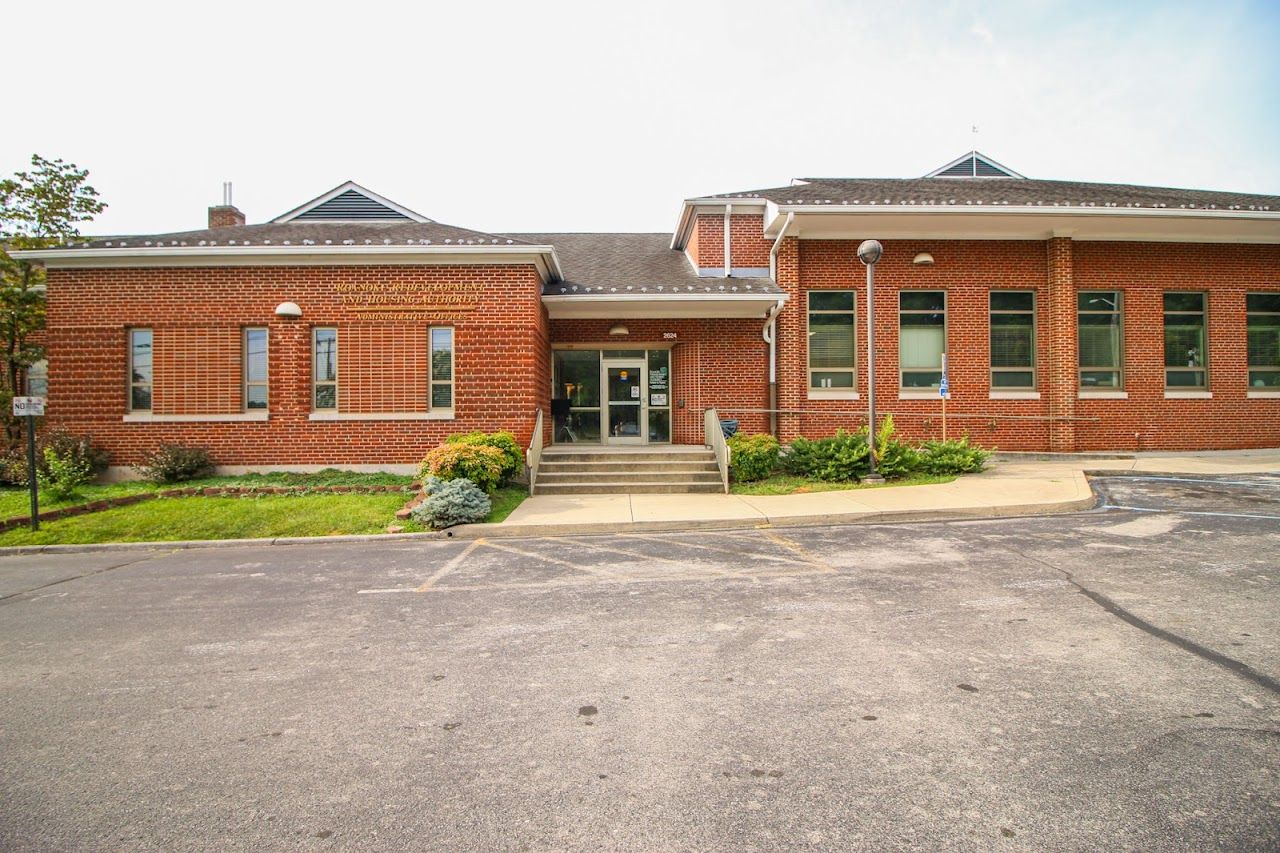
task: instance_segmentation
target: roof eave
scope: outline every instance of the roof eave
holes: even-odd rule
[[[257,264],[292,262],[308,265],[340,265],[345,260],[358,259],[366,263],[381,260],[403,264],[412,262],[447,263],[451,259],[462,258],[473,264],[494,256],[503,259],[497,262],[517,263],[526,257],[534,262],[545,280],[563,281],[563,273],[554,247],[547,245],[514,245],[492,246],[440,245],[427,246],[389,245],[313,246],[168,246],[82,249],[78,248],[57,248],[16,251],[10,254],[16,258],[41,262],[50,268],[91,267],[163,266],[167,263],[185,266],[206,264],[250,266]]]

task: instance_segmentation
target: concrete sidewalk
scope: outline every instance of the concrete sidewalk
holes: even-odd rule
[[[1085,510],[1096,502],[1084,472],[1132,472],[1211,475],[1280,472],[1280,450],[1176,454],[1135,454],[1113,458],[1060,456],[1040,459],[997,458],[980,474],[963,476],[947,484],[900,487],[870,488],[779,496],[704,494],[669,494],[538,496],[528,498],[506,520],[498,524],[463,525],[450,530],[458,538],[531,536],[581,533],[787,525],[1039,514]]]

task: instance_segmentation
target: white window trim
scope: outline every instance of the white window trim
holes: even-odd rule
[[[1208,398],[1212,396],[1209,391],[1211,379],[1208,370],[1208,356],[1210,339],[1209,320],[1209,299],[1207,291],[1183,290],[1162,291],[1162,334],[1161,359],[1164,371],[1165,399],[1187,399]],[[1194,367],[1174,367],[1164,364],[1163,335],[1168,326],[1167,319],[1169,314],[1189,317],[1200,316],[1203,333],[1203,352],[1200,356],[1201,365]],[[1201,296],[1201,312],[1177,311],[1168,311],[1163,309],[1163,298],[1170,294],[1193,294]],[[1189,387],[1168,385],[1168,375],[1170,371],[1179,372],[1195,371],[1200,373],[1204,380],[1202,385]]]
[[[1118,393],[1123,394],[1126,380],[1125,357],[1125,320],[1124,316],[1125,294],[1123,290],[1084,290],[1076,292],[1101,293],[1111,293],[1115,295],[1115,311],[1082,311],[1076,306],[1076,369],[1077,375],[1076,380],[1079,390],[1079,398],[1116,399],[1127,399],[1127,394],[1122,397],[1114,396]],[[1098,366],[1085,366],[1080,363],[1079,356],[1080,325],[1079,318],[1081,314],[1113,314],[1117,317],[1119,362],[1115,367]],[[1112,370],[1118,374],[1119,385],[1109,388],[1086,387],[1079,383],[1082,372],[1100,372]]]
[[[155,340],[154,329],[150,327],[129,327],[127,337],[128,354],[127,363],[128,378],[126,390],[126,408],[129,413],[149,413],[153,411],[155,403],[154,399],[155,371]],[[146,383],[135,383],[133,379],[134,371],[134,336],[136,332],[148,332],[151,339],[151,380]],[[145,384],[149,388],[151,399],[151,406],[146,409],[135,409],[133,405],[133,389]]]
[[[270,348],[270,337],[269,328],[262,326],[247,326],[242,328],[241,342],[242,346],[242,408],[245,413],[260,412],[268,412],[270,408],[270,370],[269,366]],[[248,378],[249,363],[248,334],[254,331],[262,331],[266,337],[267,378],[259,382],[250,382]],[[267,407],[263,409],[251,409],[248,404],[250,386],[263,386],[266,390]]]
[[[330,410],[323,410],[310,413],[308,417],[309,421],[387,421],[410,420],[451,420],[455,418],[453,411],[439,409],[429,412],[383,412],[361,413],[338,412]]]
[[[1280,390],[1249,390],[1247,393],[1247,399],[1280,399]]]
[[[457,403],[456,394],[456,360],[457,338],[456,326],[430,326],[427,332],[427,343],[428,349],[427,368],[428,372],[427,405],[428,411],[441,419],[452,418]],[[434,332],[438,329],[447,329],[450,334],[450,379],[446,381],[433,379]],[[432,407],[434,386],[446,384],[450,386],[450,395],[451,405],[447,407]]]
[[[914,309],[903,311],[901,299],[902,294],[914,292],[935,292],[942,293],[944,297],[942,311],[944,320],[943,329],[943,356],[948,352],[949,328],[950,321],[949,312],[949,297],[947,289],[931,288],[905,288],[899,290],[898,327],[898,375],[900,399],[923,399],[927,397],[936,397],[940,400],[939,386],[918,387],[920,386],[902,386],[903,374],[907,372],[917,373],[930,372],[923,369],[914,368],[909,371],[903,369],[901,341],[902,335],[902,319],[904,314],[918,314],[937,313],[932,311]],[[941,363],[938,369],[940,373],[945,372]]]
[[[221,414],[162,414],[158,415],[147,412],[130,413],[123,416],[122,421],[126,423],[190,423],[213,422],[264,422],[269,420],[269,412],[265,410],[254,410],[249,412]]]
[[[341,403],[339,383],[340,371],[340,338],[337,326],[313,326],[311,336],[311,357],[310,361],[311,381],[311,394],[310,407],[313,412],[338,412]],[[318,332],[332,330],[334,334],[334,354],[335,376],[334,380],[321,382],[316,379],[317,356],[316,347]],[[334,389],[334,408],[316,409],[316,392],[319,387],[332,385]]]
[[[834,289],[816,288],[806,292],[805,298],[806,336],[805,358],[806,362],[806,380],[811,399],[858,399],[858,351],[859,337],[858,332],[857,291],[850,289]],[[829,314],[852,314],[853,343],[852,352],[853,360],[851,367],[823,368],[812,368],[809,342],[811,329],[810,322],[812,313]],[[812,293],[849,293],[852,298],[852,309],[848,311],[840,310],[820,310],[816,312],[810,307],[810,298]],[[850,372],[852,385],[848,387],[830,388],[812,385],[814,371],[821,372]]]
[[[1039,366],[1037,349],[1039,341],[1038,326],[1038,303],[1037,294],[1034,289],[1018,288],[993,288],[988,291],[988,363],[991,386],[990,399],[1038,399]],[[996,367],[991,361],[991,344],[993,325],[990,318],[995,314],[1005,314],[1030,315],[1031,323],[1031,364],[1026,367]],[[996,310],[991,307],[992,297],[996,294],[1023,293],[1031,295],[1031,307],[1030,311],[1016,310]],[[1032,373],[1032,383],[1028,386],[995,387],[994,380],[997,373],[1028,372]],[[1026,393],[1034,393],[1035,397],[1027,398]],[[1015,396],[999,396],[1010,392]]]

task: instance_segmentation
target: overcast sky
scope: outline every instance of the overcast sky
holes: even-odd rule
[[[266,221],[350,178],[437,221],[488,231],[671,230],[683,197],[780,185],[802,176],[916,177],[975,148],[1029,177],[1280,193],[1280,1],[1188,2],[1018,0],[1014,2],[844,2],[832,0],[697,2],[540,2],[180,3],[160,3],[103,3],[21,4],[5,12],[8,77],[8,113],[0,139],[0,174],[23,168],[33,151],[85,166],[109,207],[88,233],[145,233],[201,227],[227,179],[250,222]]]

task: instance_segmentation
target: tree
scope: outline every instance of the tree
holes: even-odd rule
[[[31,340],[31,336],[44,327],[45,305],[45,274],[43,266],[10,256],[9,251],[48,247],[65,243],[79,236],[78,224],[90,221],[106,207],[93,187],[86,185],[88,171],[59,159],[49,160],[34,154],[31,160],[32,171],[18,171],[10,178],[0,179],[0,404],[6,437],[11,445],[20,438],[19,427],[12,414],[11,398],[21,393],[21,383],[28,368],[43,357],[43,347]]]

